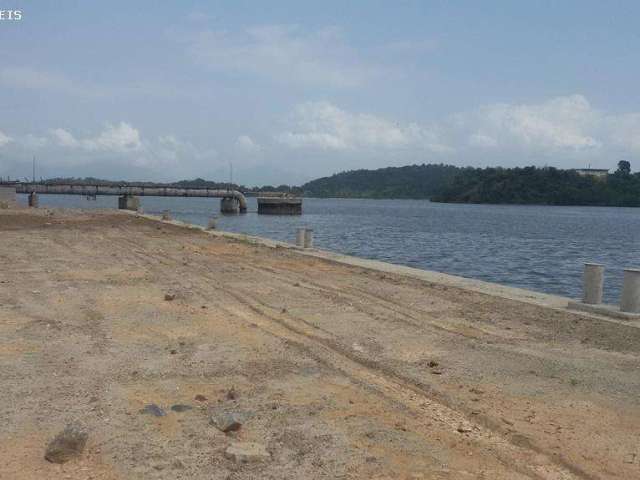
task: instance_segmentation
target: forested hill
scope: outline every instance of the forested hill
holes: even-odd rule
[[[454,176],[462,169],[450,165],[434,164],[428,164],[397,167],[391,167],[374,170],[357,170],[343,172],[311,181],[301,186],[306,197],[370,198],[411,198],[420,199],[429,198],[453,180]]]
[[[556,205],[625,206],[640,206],[640,173],[631,174],[629,162],[620,161],[618,170],[604,178],[578,175],[575,171],[532,167],[508,169],[498,168],[477,169],[469,168],[462,169],[449,185],[431,198],[432,201],[462,203],[525,204]]]

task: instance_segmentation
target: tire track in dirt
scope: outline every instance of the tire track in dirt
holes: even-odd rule
[[[282,278],[277,279],[291,286],[298,283],[300,288],[305,288],[313,292],[323,293],[327,297],[341,304],[346,305],[379,321],[387,323],[391,322],[398,323],[422,330],[429,329],[438,332],[442,332],[470,339],[476,339],[483,337],[501,338],[489,332],[473,327],[483,335],[473,335],[433,320],[434,313],[418,309],[414,309],[420,316],[410,313],[398,303],[354,287],[348,287],[339,289],[328,285],[319,283],[301,275],[294,273],[296,281],[286,282]],[[272,268],[253,265],[250,268],[267,272],[272,275],[280,277],[282,273]],[[399,316],[402,318],[395,318],[382,315],[366,305],[375,305],[382,310]]]
[[[212,274],[205,264],[196,265],[190,264],[188,269],[192,283],[187,286],[193,293],[195,288],[204,301],[210,299],[211,284],[215,284],[218,293],[222,292],[231,297],[238,306],[231,309],[218,304],[218,308],[249,324],[258,325],[263,331],[292,343],[324,364],[346,375],[358,383],[374,389],[385,398],[401,404],[417,414],[425,416],[425,409],[434,413],[427,418],[442,424],[451,432],[455,432],[461,423],[476,423],[462,413],[443,402],[433,390],[425,391],[424,385],[417,385],[410,379],[399,377],[397,372],[357,355],[340,346],[338,342],[317,335],[317,327],[297,318],[281,315],[276,309],[264,304],[249,291],[239,288],[231,289],[222,284],[217,273]],[[496,454],[501,461],[512,466],[519,472],[532,478],[549,479],[594,478],[576,466],[561,459],[551,457],[544,449],[532,444],[525,447],[514,445],[509,438],[504,438],[504,430],[497,425],[475,426],[469,436],[489,451]],[[533,468],[529,464],[527,450],[546,456],[546,464]],[[165,252],[163,259],[166,263],[170,258],[179,268],[182,260]],[[158,261],[159,254],[145,253],[146,261],[153,263]],[[419,425],[423,431],[430,431],[422,420]],[[270,271],[270,275],[282,276],[282,272]],[[187,287],[180,279],[174,278],[174,282]],[[205,286],[201,285],[202,278],[208,280]]]

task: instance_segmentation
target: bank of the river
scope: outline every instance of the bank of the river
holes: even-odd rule
[[[498,478],[633,478],[640,469],[636,442],[640,424],[640,329],[632,323],[615,322],[563,311],[547,296],[531,293],[529,299],[490,284],[462,285],[453,277],[419,278],[389,266],[304,254],[273,242],[234,238],[114,211],[30,210],[0,210],[0,372],[2,413],[0,478],[24,479],[59,478],[129,479],[134,478],[376,478],[399,479]],[[45,443],[72,419],[81,422],[90,434],[82,457],[60,466],[44,461]],[[264,444],[271,457],[261,463],[237,464],[224,451],[239,440]],[[208,419],[223,410],[244,416],[240,431],[223,434]],[[167,411],[163,417],[140,412],[152,402]]]
[[[324,250],[470,278],[578,299],[581,295],[583,262],[597,262],[606,265],[604,297],[607,303],[619,303],[623,268],[640,267],[640,216],[637,209],[598,207],[561,207],[443,204],[409,200],[304,199],[303,215],[283,216],[257,215],[256,198],[248,198],[249,214],[219,216],[219,199],[142,197],[141,202],[145,212],[158,214],[168,208],[176,219],[205,226],[212,215],[218,215],[218,226],[222,230],[293,242],[297,228],[305,225],[315,229],[315,244]],[[117,197],[98,197],[96,201],[88,201],[81,196],[63,195],[40,195],[41,206],[85,208],[116,208]],[[26,197],[20,200],[26,206]]]

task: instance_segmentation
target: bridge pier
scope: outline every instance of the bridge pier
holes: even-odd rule
[[[258,214],[285,215],[302,215],[302,198],[278,197],[257,197],[258,209]]]
[[[118,197],[118,208],[121,209],[136,211],[140,208],[140,201],[139,197],[131,195],[126,194]]]
[[[240,213],[240,202],[237,198],[233,197],[222,197],[220,204],[220,209],[221,213],[226,214],[236,214]]]

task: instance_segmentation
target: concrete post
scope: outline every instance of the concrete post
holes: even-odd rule
[[[593,263],[585,263],[584,267],[583,282],[583,303],[588,304],[598,304],[602,303],[603,291],[603,281],[604,265]]]
[[[624,269],[623,287],[620,304],[620,310],[623,312],[636,313],[640,313],[640,269]]]
[[[140,207],[140,200],[138,197],[131,195],[123,195],[118,197],[118,208],[127,210],[138,211]]]
[[[305,235],[306,228],[297,228],[296,241],[296,246],[300,247],[304,247],[304,243]]]
[[[233,197],[222,197],[220,204],[221,213],[230,214],[236,214],[240,213],[240,202],[237,198]]]
[[[313,246],[313,229],[307,228],[306,230],[305,228],[304,241],[304,248],[312,248]]]
[[[39,201],[38,194],[34,192],[31,192],[28,197],[28,203],[29,207],[38,208],[39,205]]]
[[[15,187],[11,186],[0,186],[0,204],[3,208],[7,208],[16,204],[16,191]]]
[[[162,220],[171,220],[171,215],[169,210],[163,210],[162,215]]]
[[[207,230],[213,230],[216,228],[217,218],[214,216],[208,220]]]

